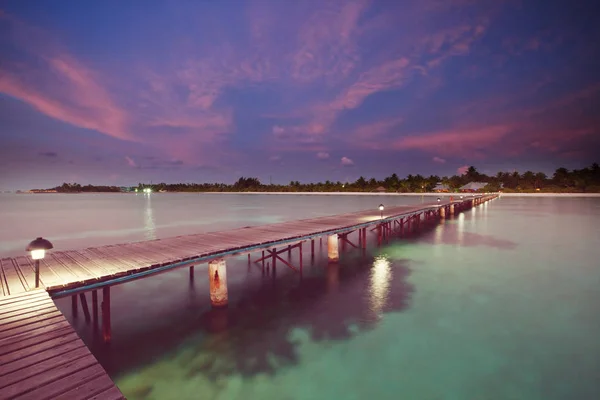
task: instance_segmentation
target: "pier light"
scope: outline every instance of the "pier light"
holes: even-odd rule
[[[380,215],[382,219],[383,217],[384,205],[382,204],[379,205]]]
[[[53,248],[53,246],[51,242],[41,237],[39,237],[34,240],[27,245],[26,251],[30,252],[32,258],[35,262],[35,287],[38,288],[39,286],[39,260],[44,258],[46,250],[49,250]]]
[[[461,201],[463,199],[463,195],[461,195],[460,197]]]
[[[441,198],[438,197],[437,200],[438,204],[439,203],[441,202]]]

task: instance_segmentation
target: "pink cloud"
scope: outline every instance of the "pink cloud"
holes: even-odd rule
[[[434,157],[433,157],[432,161],[436,163],[440,163],[441,164],[446,163],[446,160],[442,158],[436,156]]]
[[[275,156],[270,156],[269,159],[271,161],[279,161],[283,158],[282,157],[278,155],[273,155]]]
[[[469,168],[470,167],[466,165],[458,168],[456,172],[458,176],[459,175],[465,175],[467,172]]]
[[[488,148],[497,143],[512,130],[511,126],[498,125],[496,126],[486,126],[479,128],[457,129],[425,135],[406,136],[399,139],[393,143],[392,147],[399,150],[406,150],[413,149],[436,153],[445,156],[472,156],[478,153],[481,148]]]
[[[316,156],[318,159],[322,160],[329,159],[330,157],[329,153],[325,152],[318,152]]]
[[[352,166],[354,165],[354,161],[351,159],[347,157],[342,157],[341,160],[341,165],[344,166]]]
[[[125,110],[121,109],[113,102],[108,94],[92,77],[90,71],[76,62],[68,56],[62,56],[64,59],[51,59],[48,64],[53,67],[58,76],[56,77],[42,70],[28,72],[39,77],[46,82],[47,86],[53,89],[42,92],[35,86],[30,84],[30,79],[26,79],[22,71],[18,73],[12,73],[5,70],[0,70],[0,92],[28,103],[42,113],[52,118],[80,127],[97,131],[123,140],[135,140],[128,129],[128,116]]]
[[[98,74],[67,53],[48,33],[27,25],[11,16],[4,14],[0,16],[6,24],[9,33],[25,62],[16,63],[4,62],[0,68],[0,92],[29,104],[40,112],[50,117],[82,128],[94,130],[119,139],[128,140],[135,140],[129,129],[129,114],[117,104],[102,83]]]
[[[400,87],[405,81],[407,76],[407,72],[411,70],[408,67],[410,63],[407,58],[400,58],[395,60],[389,61],[371,69],[360,75],[359,79],[339,96],[333,103],[332,107],[337,110],[348,109],[354,109],[361,105],[365,98],[374,93],[385,90],[388,90]]]
[[[321,7],[314,11],[299,28],[297,41],[301,45],[291,54],[291,73],[294,78],[301,81],[309,81],[325,77],[330,80],[337,81],[349,75],[354,69],[358,59],[357,47],[355,42],[358,31],[359,18],[368,6],[368,1],[332,2],[328,7]]]
[[[125,159],[130,167],[135,168],[137,168],[137,164],[135,162],[131,157],[127,156],[125,156]]]
[[[404,117],[394,117],[357,126],[346,138],[350,144],[363,148],[381,149],[386,146],[387,140],[386,135],[396,133],[394,129],[398,127],[404,121]]]

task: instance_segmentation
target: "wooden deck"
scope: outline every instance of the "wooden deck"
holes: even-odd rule
[[[187,264],[284,245],[330,234],[347,232],[358,228],[377,224],[382,221],[378,209],[358,212],[235,229],[221,232],[214,232],[190,235],[147,241],[97,247],[80,250],[52,251],[41,261],[40,272],[41,285],[54,297],[70,290],[91,290],[161,272]],[[29,255],[0,259],[0,297],[26,292],[34,287],[34,264]],[[450,203],[442,202],[415,206],[387,207],[384,212],[384,221],[397,219],[401,217],[439,208]],[[471,198],[452,203],[468,203]]]
[[[25,400],[63,399],[67,400],[92,399],[116,400],[125,398],[90,352],[55,305],[48,293],[42,290],[35,290],[29,292],[0,298],[0,400],[16,399]]]

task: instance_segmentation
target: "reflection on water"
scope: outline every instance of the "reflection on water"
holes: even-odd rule
[[[384,256],[379,256],[375,258],[371,272],[370,300],[373,312],[379,315],[382,311],[387,300],[390,282],[390,261]]]
[[[145,230],[144,235],[146,240],[153,240],[157,238],[156,233],[156,228],[154,219],[153,215],[152,204],[152,193],[145,193],[144,196],[146,198],[145,205],[145,222],[144,226]]]
[[[465,228],[465,213],[459,213],[457,217],[457,224],[458,242],[458,246],[462,246],[464,242]]]
[[[244,259],[227,260],[230,308],[223,310],[210,309],[206,266],[199,266],[191,283],[186,268],[113,288],[113,342],[109,347],[97,342],[82,318],[73,322],[80,334],[129,399],[221,399],[258,400],[358,399],[521,399],[558,400],[599,398],[600,320],[596,305],[600,303],[599,245],[594,240],[600,236],[600,209],[587,203],[550,199],[536,200],[535,208],[525,199],[503,198],[433,225],[423,224],[420,234],[395,239],[376,250],[374,233],[369,232],[370,244],[366,255],[353,249],[340,253],[340,263],[328,264],[325,247],[317,243],[315,265],[305,264],[303,278],[280,265],[275,279]],[[69,316],[70,304],[68,299],[58,301],[60,308]],[[549,210],[543,219],[536,216]],[[516,218],[514,209],[522,210]]]

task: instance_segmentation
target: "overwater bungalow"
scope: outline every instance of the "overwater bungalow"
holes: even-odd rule
[[[433,188],[433,192],[442,193],[446,193],[450,191],[450,187],[448,185],[440,183],[439,183]]]
[[[471,182],[459,188],[460,192],[476,192],[479,190],[484,188],[487,184],[486,182]]]
[[[381,186],[380,186],[374,190],[374,192],[381,193],[386,193],[387,191],[385,187]]]

